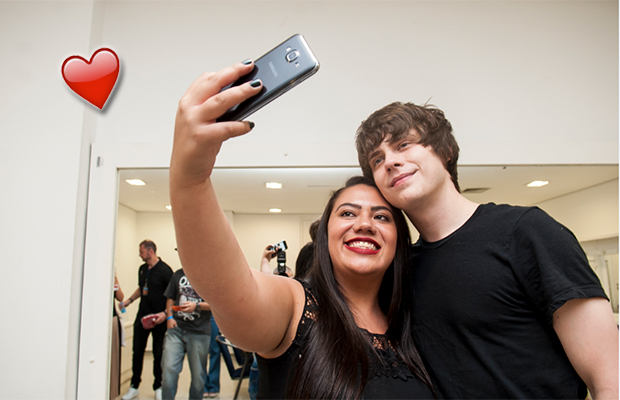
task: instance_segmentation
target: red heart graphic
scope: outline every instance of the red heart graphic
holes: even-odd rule
[[[100,109],[102,109],[115,85],[119,74],[119,60],[115,52],[108,48],[102,48],[93,53],[90,62],[79,56],[71,56],[64,61],[62,68],[62,74],[65,81],[70,88],[81,97]]]

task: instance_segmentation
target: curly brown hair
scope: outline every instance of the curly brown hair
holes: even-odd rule
[[[362,122],[356,133],[356,146],[358,154],[358,160],[365,177],[373,178],[372,170],[369,164],[369,158],[372,152],[385,140],[392,144],[411,136],[415,137],[416,142],[424,146],[430,146],[435,153],[440,157],[446,170],[450,173],[452,181],[456,189],[460,192],[458,181],[457,164],[459,153],[459,147],[453,134],[452,126],[440,109],[428,104],[422,106],[409,103],[394,102],[372,113],[366,120]]]

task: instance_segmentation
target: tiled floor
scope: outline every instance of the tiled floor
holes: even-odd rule
[[[153,381],[152,366],[152,353],[148,352],[145,355],[142,377],[142,381],[139,388],[139,395],[133,400],[154,400],[154,392],[152,388]],[[216,399],[224,400],[233,399],[235,391],[237,387],[238,381],[232,381],[223,362],[220,377],[220,394]],[[177,394],[175,400],[187,400],[189,395],[189,388],[191,379],[187,362],[185,360],[182,372],[179,377]],[[242,382],[239,392],[238,399],[245,400],[249,400],[248,387],[248,378],[245,378]],[[125,381],[121,386],[121,396],[126,393],[129,388],[129,381]],[[120,400],[120,395],[117,399]]]

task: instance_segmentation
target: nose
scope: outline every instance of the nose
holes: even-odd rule
[[[403,162],[401,157],[399,153],[391,150],[392,149],[390,149],[385,152],[385,167],[389,170],[391,170],[403,166]]]
[[[356,219],[353,228],[355,232],[364,232],[375,233],[374,219],[369,214],[365,213],[361,213]]]

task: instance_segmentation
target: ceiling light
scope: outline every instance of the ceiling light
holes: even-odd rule
[[[282,210],[278,208],[273,208],[269,209],[269,212],[274,213],[278,213],[282,212]]]
[[[541,181],[538,180],[530,182],[525,186],[529,187],[541,187],[546,185],[550,182],[548,181]]]
[[[146,183],[140,179],[128,179],[125,181],[131,185],[137,186],[141,186],[146,185]]]
[[[282,188],[282,184],[277,182],[269,182],[265,183],[266,188],[271,189],[280,189]]]
[[[171,211],[171,205],[166,205],[165,208]]]

